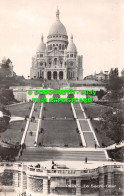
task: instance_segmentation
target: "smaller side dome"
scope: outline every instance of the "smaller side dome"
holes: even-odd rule
[[[75,52],[73,53],[77,52],[77,50],[76,46],[73,42],[73,35],[71,35],[71,40],[68,45],[67,52]]]
[[[46,48],[46,44],[44,44],[44,38],[42,34],[41,38],[41,42],[38,47],[37,50],[37,52],[45,52]]]

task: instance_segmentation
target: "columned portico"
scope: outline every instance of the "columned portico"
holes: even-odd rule
[[[62,80],[66,80],[67,78],[67,73],[65,69],[55,69],[57,70],[50,69],[49,71],[48,69],[46,73],[45,71],[44,78],[44,79],[51,80],[59,80],[57,81]]]

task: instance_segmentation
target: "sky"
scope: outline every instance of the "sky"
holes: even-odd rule
[[[120,72],[124,67],[124,0],[19,0],[0,0],[0,20],[1,18],[0,27],[0,61],[4,58],[2,57],[10,58],[14,66],[14,71],[19,75],[23,75],[27,78],[30,73],[30,69],[32,62],[32,56],[36,54],[37,48],[41,40],[41,35],[44,34],[44,40],[46,43],[48,33],[50,28],[52,24],[56,19],[56,11],[58,6],[60,13],[60,19],[66,28],[68,36],[70,41],[71,34],[73,34],[73,40],[77,47],[78,53],[79,55],[83,55],[83,62],[84,76],[100,72],[101,70],[108,71],[112,68],[118,67]]]

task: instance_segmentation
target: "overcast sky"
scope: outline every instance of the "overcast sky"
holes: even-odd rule
[[[75,41],[73,42],[77,45],[78,54],[83,55],[84,76],[92,74],[96,71],[97,73],[102,70],[107,70],[109,71],[111,67],[118,67],[120,71],[124,68],[124,0],[0,0],[0,20],[1,18],[0,27],[0,62],[4,56],[11,59],[13,63],[15,72],[20,75],[28,76],[30,72],[31,63],[32,57],[36,52],[37,47],[40,42],[42,33],[43,33],[45,42],[47,41],[47,37],[50,27],[56,18],[56,10],[58,5],[60,12],[60,21],[65,25],[69,39],[72,33]]]

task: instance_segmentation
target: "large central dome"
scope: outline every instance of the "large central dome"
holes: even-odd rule
[[[59,17],[59,10],[57,10],[56,15],[56,20],[52,25],[49,31],[48,36],[51,35],[58,35],[56,34],[62,35],[66,35],[67,37],[67,32],[65,26],[60,22]]]

